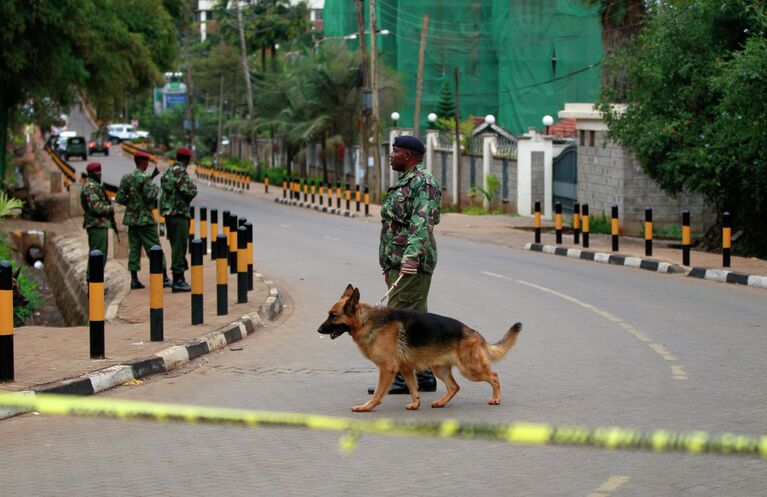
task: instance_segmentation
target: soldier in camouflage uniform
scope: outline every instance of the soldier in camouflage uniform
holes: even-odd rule
[[[126,206],[123,224],[128,226],[129,251],[128,268],[131,273],[131,289],[138,289],[146,287],[138,278],[138,272],[140,268],[141,248],[143,247],[148,258],[153,245],[161,246],[152,210],[159,193],[159,187],[151,181],[159,172],[156,167],[151,175],[146,173],[150,158],[148,154],[138,151],[134,156],[136,169],[122,178],[115,201],[119,204]],[[164,287],[170,287],[171,283],[165,272],[166,268],[165,258],[163,253],[163,271]]]
[[[176,153],[177,160],[163,173],[161,181],[162,196],[160,202],[160,214],[164,216],[167,232],[167,236],[171,245],[171,270],[173,274],[172,292],[189,292],[191,288],[184,278],[184,273],[188,266],[186,257],[189,229],[189,223],[191,216],[190,205],[198,190],[185,169],[191,160],[192,152],[186,148],[179,148]]]
[[[81,190],[80,200],[84,213],[84,219],[83,226],[86,230],[88,235],[89,253],[94,250],[100,250],[104,256],[104,264],[106,264],[108,245],[108,228],[112,226],[113,208],[104,188],[101,182],[101,163],[94,162],[87,165],[86,169],[87,175]],[[89,280],[89,269],[86,273]]]
[[[425,147],[416,136],[400,136],[395,139],[389,158],[392,169],[401,173],[398,182],[388,189],[387,196],[381,207],[382,226],[379,249],[379,260],[388,287],[396,285],[389,297],[388,307],[427,312],[427,301],[432,275],[437,262],[437,250],[433,230],[440,220],[441,191],[438,182],[431,173],[418,166],[422,161]],[[436,391],[436,382],[431,370],[417,373],[419,391]],[[398,373],[389,392],[407,394],[408,388],[402,375]],[[368,393],[375,391],[373,386]]]

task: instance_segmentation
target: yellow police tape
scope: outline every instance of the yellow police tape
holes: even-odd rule
[[[385,435],[492,440],[515,444],[535,445],[587,446],[609,449],[628,449],[701,454],[737,455],[767,457],[767,436],[754,436],[727,434],[713,436],[701,431],[677,433],[662,430],[644,431],[614,427],[587,428],[583,427],[526,423],[495,424],[467,422],[451,419],[440,421],[429,421],[345,418],[311,414],[274,412],[228,408],[206,407],[64,395],[0,393],[0,406],[22,412],[36,411],[42,414],[197,424],[306,428],[314,430],[347,432],[339,443],[344,454],[353,451],[361,434],[366,433]]]

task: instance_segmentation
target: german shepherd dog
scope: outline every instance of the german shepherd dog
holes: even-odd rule
[[[434,314],[372,306],[360,302],[360,291],[349,284],[338,302],[331,307],[327,318],[318,329],[319,334],[328,334],[333,340],[347,331],[365,356],[379,367],[379,378],[372,398],[364,404],[351,408],[355,412],[369,412],[380,404],[398,370],[404,376],[413,401],[405,406],[409,410],[419,409],[421,403],[416,380],[415,372],[431,368],[435,375],[445,384],[447,391],[444,397],[431,403],[432,408],[444,407],[460,389],[452,374],[452,367],[456,366],[465,377],[473,381],[487,381],[492,387],[493,392],[488,404],[500,405],[501,397],[498,375],[490,369],[490,363],[502,359],[515,343],[523,325],[519,322],[513,325],[499,342],[490,345],[477,331],[454,319]]]

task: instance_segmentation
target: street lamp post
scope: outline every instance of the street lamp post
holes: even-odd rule
[[[400,114],[397,112],[395,111],[391,113],[391,116],[390,116],[393,122],[395,129],[397,126],[397,124],[400,117]]]
[[[546,133],[548,136],[549,132],[549,127],[554,124],[552,123],[554,122],[552,116],[548,115],[545,115],[542,120],[543,125],[546,126]]]
[[[436,120],[437,120],[437,115],[433,112],[428,114],[427,118],[429,122],[429,128],[432,129],[434,128]]]

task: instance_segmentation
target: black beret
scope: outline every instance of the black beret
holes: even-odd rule
[[[396,147],[408,149],[415,151],[421,154],[425,154],[426,150],[424,145],[419,138],[409,135],[403,135],[401,136],[397,136],[394,141],[393,146]]]

